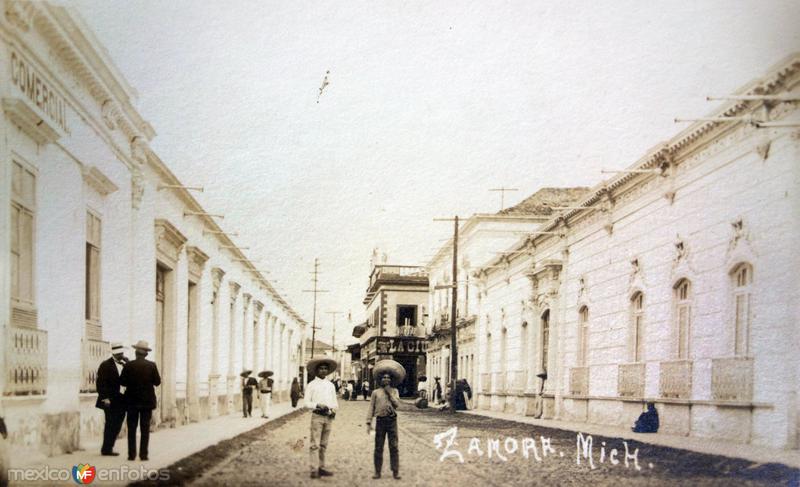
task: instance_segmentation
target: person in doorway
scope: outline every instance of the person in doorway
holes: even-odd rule
[[[253,372],[248,369],[244,369],[240,375],[241,379],[242,401],[243,413],[243,417],[247,418],[252,416],[253,391],[258,385],[258,381],[249,375]]]
[[[325,469],[325,454],[332,427],[338,405],[336,390],[333,383],[325,377],[335,371],[338,365],[335,360],[328,358],[314,358],[307,363],[307,371],[315,377],[306,387],[305,400],[305,408],[312,410],[310,429],[309,448],[310,475],[313,479],[333,475],[333,473]]]
[[[136,434],[137,426],[140,430],[140,441],[139,456],[142,461],[147,461],[149,452],[149,430],[152,411],[157,405],[155,388],[161,384],[161,378],[155,363],[145,359],[150,349],[146,341],[140,340],[133,346],[136,358],[124,365],[120,378],[120,383],[125,389],[124,398],[127,408],[128,450],[128,460],[135,460],[137,451],[136,444]]]
[[[375,439],[373,460],[375,472],[372,479],[381,479],[384,445],[388,435],[390,458],[390,465],[394,479],[401,479],[399,472],[399,456],[398,443],[397,410],[400,404],[399,391],[392,385],[402,382],[401,374],[405,375],[404,370],[400,364],[391,360],[383,360],[374,366],[380,379],[381,387],[372,392],[370,405],[368,409],[366,426],[368,434],[372,427],[372,419],[375,418]]]
[[[301,396],[300,386],[297,377],[294,377],[290,389],[290,397],[293,408],[296,408],[298,401]]]
[[[261,416],[263,418],[268,418],[271,405],[272,387],[273,382],[270,377],[274,373],[271,371],[262,371],[257,375],[261,378],[258,382],[258,386],[260,402]]]
[[[642,433],[656,433],[659,428],[659,418],[657,409],[655,407],[654,403],[647,403],[647,410],[640,415],[632,429],[633,432]]]
[[[368,398],[370,391],[370,385],[369,381],[366,378],[362,383],[361,390],[364,400],[368,400]]]
[[[113,451],[114,445],[122,427],[126,412],[126,408],[123,395],[124,390],[121,384],[121,375],[124,365],[129,361],[124,355],[124,348],[122,343],[111,343],[111,356],[100,364],[97,371],[96,382],[97,396],[96,407],[102,409],[104,413],[105,420],[101,450],[101,456],[119,456],[117,452]]]

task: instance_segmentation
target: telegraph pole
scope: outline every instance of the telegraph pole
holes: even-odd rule
[[[501,197],[501,201],[500,210],[501,212],[504,208],[504,196],[505,192],[516,191],[518,191],[518,188],[509,188],[501,187],[499,188],[494,188],[489,190],[489,191],[494,192],[500,192]]]
[[[452,284],[445,286],[452,288],[452,295],[450,324],[451,332],[450,375],[451,404],[450,411],[455,413],[454,402],[455,404],[456,381],[458,370],[457,358],[458,354],[457,347],[456,324],[457,301],[458,285],[458,267],[457,263],[458,253],[458,233],[459,219],[457,215],[452,219],[435,219],[435,221],[454,221],[453,249],[452,272]]]
[[[314,264],[314,271],[311,273],[314,275],[312,282],[314,283],[313,290],[303,290],[303,292],[310,292],[314,294],[313,301],[312,328],[312,339],[311,358],[314,358],[315,342],[315,333],[318,328],[316,325],[317,299],[317,294],[327,292],[327,290],[318,290],[319,259],[315,257]]]

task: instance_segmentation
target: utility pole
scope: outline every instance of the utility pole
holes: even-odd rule
[[[340,314],[344,314],[344,312],[338,311],[327,311],[326,314],[328,314],[332,315],[333,319],[332,332],[332,347],[335,354],[335,337],[336,325],[335,323],[336,319],[336,315]]]
[[[501,201],[500,210],[501,211],[505,208],[504,205],[504,196],[505,192],[516,191],[518,191],[518,188],[509,188],[502,187],[498,188],[494,188],[489,190],[489,191],[494,192],[500,192],[501,197]]]
[[[312,328],[312,339],[311,358],[314,358],[315,344],[315,333],[318,328],[316,325],[317,299],[317,294],[329,291],[325,290],[318,290],[319,259],[315,257],[314,264],[314,271],[311,273],[314,275],[312,282],[314,283],[313,290],[303,290],[303,292],[310,292],[314,294],[313,301]]]
[[[452,275],[452,283],[446,287],[452,288],[452,296],[450,321],[451,337],[450,369],[451,399],[450,409],[451,413],[455,413],[455,406],[456,381],[458,370],[457,358],[458,356],[457,346],[456,325],[457,302],[458,286],[458,267],[457,263],[458,253],[458,240],[459,220],[457,215],[452,219],[435,219],[435,221],[454,221]]]

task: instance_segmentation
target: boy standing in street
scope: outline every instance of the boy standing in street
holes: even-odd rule
[[[381,373],[381,387],[372,392],[370,405],[368,411],[366,424],[368,434],[371,429],[372,418],[376,417],[374,456],[374,463],[375,473],[372,479],[380,479],[383,460],[383,450],[386,436],[388,436],[390,456],[390,464],[394,479],[400,480],[399,469],[398,434],[396,410],[399,406],[399,394],[397,389],[392,386],[392,376],[389,371]]]

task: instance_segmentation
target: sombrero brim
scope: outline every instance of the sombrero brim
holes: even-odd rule
[[[251,374],[253,372],[250,370],[245,370],[240,373],[241,378],[242,377],[245,377]]]
[[[259,378],[260,377],[269,377],[275,374],[271,371],[262,371],[258,373]]]
[[[319,365],[325,364],[329,366],[329,374],[334,372],[338,367],[338,363],[334,360],[330,358],[317,358],[309,360],[307,364],[307,369],[308,373],[312,375],[316,375],[316,371]]]
[[[392,378],[393,384],[397,384],[403,381],[406,375],[404,367],[399,363],[390,359],[385,359],[376,363],[372,374],[379,380],[385,374],[389,374]]]

